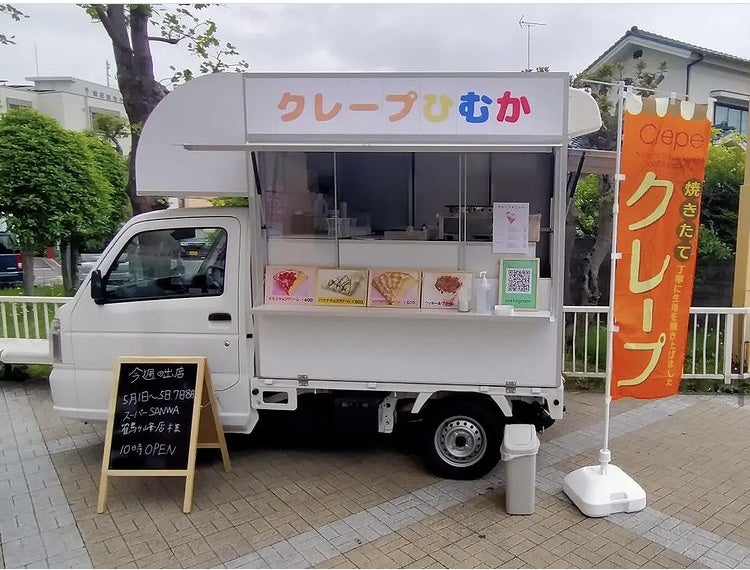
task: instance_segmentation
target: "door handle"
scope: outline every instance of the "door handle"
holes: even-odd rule
[[[209,314],[208,320],[212,322],[219,321],[231,321],[231,315],[228,313],[213,313]]]

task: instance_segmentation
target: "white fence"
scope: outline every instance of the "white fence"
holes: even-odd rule
[[[749,341],[746,337],[746,320],[750,314],[750,308],[713,308],[693,307],[690,311],[690,325],[683,371],[683,379],[700,379],[721,380],[728,385],[733,380],[750,378],[747,362]],[[606,362],[607,307],[591,306],[564,306],[565,328],[563,355],[563,375],[569,378],[604,378]],[[0,339],[46,339],[51,321],[57,308],[69,301],[68,297],[22,297],[0,296]],[[733,350],[735,343],[742,347],[742,359],[733,362]]]
[[[57,309],[71,299],[66,297],[4,296],[0,296],[0,332],[2,338],[19,339],[46,339],[51,321]]]
[[[691,307],[690,312],[689,329],[683,371],[683,379],[701,379],[722,380],[727,385],[733,380],[750,378],[747,363],[748,341],[746,337],[746,321],[750,308],[723,308]],[[563,353],[563,373],[565,377],[592,378],[605,378],[607,329],[607,307],[593,306],[565,306],[565,339]],[[742,348],[742,359],[733,361],[733,349],[735,344]]]

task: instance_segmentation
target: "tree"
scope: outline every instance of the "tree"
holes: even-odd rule
[[[128,134],[129,128],[127,121],[120,116],[107,114],[103,113],[96,116],[93,122],[93,128],[94,132],[99,134],[110,142],[119,155],[123,156],[123,150],[120,144],[120,139],[126,138]]]
[[[93,232],[86,236],[88,248],[101,249],[103,242],[108,242],[132,215],[128,191],[128,165],[126,160],[116,152],[110,144],[95,136],[87,136],[87,145],[97,168],[108,183],[112,190],[109,201],[111,206],[109,214],[101,226],[97,226]]]
[[[101,178],[97,173],[89,154],[72,133],[61,128],[55,120],[28,108],[11,109],[0,118],[0,213],[6,217],[9,229],[19,240],[24,258],[24,290],[27,295],[33,294],[34,249],[54,243],[70,234],[71,228],[88,228],[97,214],[96,207],[87,208],[93,189],[101,187]]]
[[[704,226],[710,228],[717,239],[733,252],[736,245],[739,198],[739,189],[744,180],[746,136],[735,133],[719,138],[709,148],[705,174],[701,214],[701,221]]]
[[[599,177],[595,174],[589,174],[580,179],[576,187],[574,200],[575,208],[577,213],[576,228],[578,234],[584,237],[595,237],[597,233],[597,224],[599,209],[600,194],[599,191]]]
[[[575,87],[589,87],[600,109],[603,125],[599,131],[581,136],[582,148],[614,151],[617,146],[618,129],[617,120],[617,105],[613,101],[616,82],[621,81],[634,87],[634,92],[648,98],[664,78],[666,71],[666,62],[661,62],[654,71],[649,71],[646,62],[640,58],[634,68],[632,75],[626,76],[624,66],[618,63],[603,65],[592,74],[576,76],[571,84]],[[591,249],[583,258],[580,298],[572,301],[585,305],[595,305],[600,302],[602,295],[599,279],[599,272],[603,263],[609,256],[611,247],[612,225],[613,181],[611,175],[598,175],[597,212],[593,245]],[[571,208],[571,217],[575,218],[577,213],[575,208]],[[599,83],[591,83],[587,80],[592,80]]]
[[[15,21],[20,21],[21,18],[27,18],[28,16],[23,13],[19,10],[13,6],[9,4],[0,4],[0,13],[8,16]],[[15,44],[14,36],[9,36],[0,32],[0,45],[4,45]]]
[[[247,207],[249,203],[248,198],[242,197],[225,197],[223,198],[214,198],[210,200],[213,206],[220,207]]]
[[[239,71],[246,69],[248,65],[244,60],[238,59],[228,62],[226,58],[238,58],[238,52],[231,43],[221,44],[216,35],[216,24],[210,19],[202,20],[197,17],[185,6],[180,6],[171,11],[163,11],[148,4],[130,5],[111,4],[107,5],[92,4],[86,6],[87,13],[96,21],[100,22],[111,39],[116,64],[118,85],[130,124],[132,138],[129,171],[129,193],[134,213],[139,213],[160,207],[158,199],[136,196],[135,160],[141,128],[153,109],[166,94],[168,90],[155,79],[150,42],[157,41],[173,44],[185,42],[189,52],[199,58],[199,73],[210,73],[230,70]],[[173,83],[190,79],[195,74],[189,69],[178,71],[173,67],[174,74],[172,78]],[[159,35],[149,35],[149,26],[158,29]],[[206,5],[195,4],[193,10],[202,10]]]
[[[59,239],[61,251],[63,284],[67,295],[75,290],[77,261],[80,246],[86,238],[99,236],[104,233],[111,215],[113,189],[98,156],[103,152],[115,153],[108,144],[87,133],[67,131],[81,158],[79,176],[88,179],[88,185],[73,189],[71,193],[71,207],[66,211],[60,213],[61,234]]]
[[[61,250],[63,283],[67,294],[72,294],[77,284],[78,261],[82,247],[100,249],[103,242],[108,241],[130,216],[130,204],[127,192],[127,163],[113,148],[110,144],[92,133],[71,133],[77,140],[83,154],[87,155],[94,172],[93,183],[84,195],[77,196],[76,208],[63,220],[63,234],[61,238]]]

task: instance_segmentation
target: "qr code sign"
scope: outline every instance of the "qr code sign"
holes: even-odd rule
[[[506,293],[513,293],[532,294],[532,286],[531,282],[532,278],[532,270],[528,268],[506,268]]]

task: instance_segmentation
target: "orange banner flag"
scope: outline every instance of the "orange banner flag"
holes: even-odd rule
[[[695,106],[691,119],[687,120],[680,115],[681,103],[670,103],[664,116],[657,115],[655,99],[643,99],[643,109],[638,114],[624,113],[621,170],[625,177],[620,186],[617,237],[617,246],[623,257],[616,262],[614,300],[614,317],[617,330],[614,334],[611,385],[612,398],[631,397],[645,399],[659,398],[676,394],[681,380],[687,336],[697,253],[701,198],[711,126],[706,117],[706,106]]]

